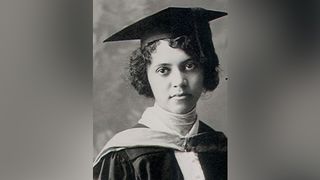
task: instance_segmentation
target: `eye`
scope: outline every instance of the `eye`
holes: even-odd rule
[[[167,75],[169,72],[169,68],[165,67],[161,67],[159,68],[155,71],[161,75]]]
[[[190,71],[190,70],[194,70],[197,66],[197,64],[193,62],[189,62],[185,64],[185,70]]]

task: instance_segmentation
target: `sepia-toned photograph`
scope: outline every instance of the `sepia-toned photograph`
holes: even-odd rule
[[[93,6],[93,114],[93,179],[102,180],[148,180],[163,179],[188,180],[203,179],[226,180],[228,172],[228,147],[227,138],[229,132],[227,114],[227,84],[228,80],[227,57],[227,21],[228,17],[227,2],[219,0],[213,1],[151,1],[141,0],[127,1],[95,0]]]
[[[319,0],[291,1],[169,0],[114,0],[68,1],[62,0],[28,1],[2,1],[0,15],[1,22],[0,109],[0,180],[169,180],[320,180],[320,130],[320,27]]]

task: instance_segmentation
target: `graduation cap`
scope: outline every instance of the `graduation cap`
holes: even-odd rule
[[[173,7],[169,7],[154,14],[144,18],[126,27],[105,40],[103,42],[115,41],[132,40],[140,40],[141,44],[141,47],[143,47],[149,43],[157,40],[166,39],[170,39],[185,35],[185,36],[189,36],[194,37],[198,45],[201,58],[202,57],[207,57],[211,54],[214,49],[212,42],[212,37],[209,22],[210,21],[221,17],[227,15],[227,13],[218,11],[207,10],[202,8],[189,8]]]

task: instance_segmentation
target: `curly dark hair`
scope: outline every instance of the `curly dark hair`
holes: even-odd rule
[[[162,39],[169,42],[170,47],[175,48],[180,48],[191,57],[200,63],[200,64],[203,69],[204,76],[203,85],[205,91],[212,91],[216,88],[219,83],[219,61],[217,56],[213,49],[208,49],[214,52],[207,53],[211,56],[205,58],[201,57],[198,46],[194,38],[189,36],[182,36],[172,39]],[[155,41],[151,42],[146,45],[135,50],[132,54],[130,58],[129,68],[129,80],[138,93],[147,97],[154,98],[154,96],[149,83],[147,75],[147,66],[151,64],[151,55],[156,49],[160,42],[159,39]]]

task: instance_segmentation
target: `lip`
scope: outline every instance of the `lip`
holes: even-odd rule
[[[169,97],[171,98],[169,99],[173,98],[174,99],[181,100],[186,99],[192,96],[191,95],[191,94],[186,93],[182,93],[180,94],[175,94]]]

